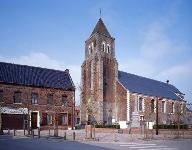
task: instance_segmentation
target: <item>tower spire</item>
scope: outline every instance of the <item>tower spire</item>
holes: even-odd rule
[[[101,17],[101,7],[100,9],[100,19]]]

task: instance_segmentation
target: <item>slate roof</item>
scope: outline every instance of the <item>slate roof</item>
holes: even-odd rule
[[[100,18],[95,27],[92,33],[91,32],[91,36],[95,33],[99,33],[109,37],[111,37],[111,36],[106,27],[101,18]]]
[[[175,100],[180,100],[180,99],[175,93],[183,94],[176,88],[176,87],[170,84],[166,83],[151,79],[147,78],[132,74],[120,71],[118,71],[118,78],[120,83],[129,91],[133,93],[137,93],[151,96],[155,96],[159,97],[172,99]]]
[[[30,86],[41,87],[54,88],[66,90],[73,90],[76,88],[75,87],[71,78],[70,74],[66,71],[62,71],[50,69],[43,68],[30,66],[24,65],[12,64],[10,63],[0,62],[0,83],[13,84]]]

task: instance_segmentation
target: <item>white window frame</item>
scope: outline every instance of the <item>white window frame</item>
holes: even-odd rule
[[[94,47],[94,43],[92,41],[91,46],[91,51],[93,52]]]
[[[175,102],[172,101],[171,104],[171,112],[172,114],[175,113]]]
[[[88,55],[92,54],[91,53],[91,46],[89,44],[88,49]]]
[[[166,113],[166,99],[163,99],[161,103],[162,107],[161,110],[162,113]],[[162,105],[163,103],[164,101],[164,112],[163,109],[163,105]]]
[[[102,44],[102,48],[103,52],[106,52],[106,45],[104,41]]]
[[[153,113],[157,112],[156,111],[156,101],[153,97],[150,101],[150,106],[151,104],[150,108],[152,108],[152,100],[153,102],[153,112],[152,109],[150,111]]]
[[[111,50],[110,44],[107,44],[107,53],[110,53],[110,48]]]
[[[138,98],[137,105],[138,103],[138,108],[137,108],[139,112],[143,112],[144,110],[144,106],[143,108],[144,104],[144,98],[140,96]],[[142,99],[141,110],[139,109],[140,107],[140,102],[139,104],[140,100],[140,97]]]

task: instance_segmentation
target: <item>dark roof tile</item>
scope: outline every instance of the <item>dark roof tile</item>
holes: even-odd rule
[[[180,100],[180,98],[174,93],[176,93],[182,94],[177,88],[170,84],[169,84],[155,80],[143,77],[128,73],[120,71],[118,71],[118,78],[121,84],[128,90],[133,93],[138,93],[151,96],[155,96],[165,98],[169,98],[175,100]]]
[[[0,62],[0,83],[15,84],[30,86],[44,87],[51,88],[55,88],[67,90],[73,90],[76,88],[75,87],[72,80],[70,75],[68,72],[50,69],[43,68],[30,66],[14,64],[8,63]]]
[[[111,37],[111,36],[106,27],[101,18],[100,18],[95,27],[92,33],[91,32],[91,36],[95,33],[99,33],[109,37]]]

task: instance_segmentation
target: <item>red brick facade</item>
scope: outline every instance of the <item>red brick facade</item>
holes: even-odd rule
[[[73,110],[74,98],[74,91],[66,91],[61,89],[45,88],[37,87],[25,86],[6,84],[2,84],[1,82],[0,87],[0,91],[2,91],[3,95],[1,105],[2,107],[13,108],[27,108],[30,115],[32,118],[31,114],[34,112],[38,113],[37,114],[37,118],[36,123],[37,123],[37,127],[46,127],[49,123],[52,127],[54,119],[54,116],[56,116],[57,122],[59,126],[60,127],[64,128],[71,127],[72,125]],[[14,103],[14,94],[16,92],[20,92],[21,94],[21,98],[20,96],[21,102],[19,103]],[[32,93],[35,93],[37,96],[37,102],[36,104],[32,104]],[[53,97],[52,96],[52,101],[49,105],[48,103],[48,96],[50,93]],[[65,105],[62,99],[62,97],[63,97],[67,98],[66,99]],[[48,124],[47,115],[50,115],[50,121]],[[30,124],[31,124],[32,127],[32,121]]]
[[[143,101],[142,104],[142,111],[139,111],[138,105],[137,108],[137,111],[138,109],[140,115],[140,119],[143,120],[143,119],[148,122],[155,122],[156,120],[156,108],[157,102],[156,104],[157,97],[149,96],[136,93],[130,93],[123,88],[123,86],[117,82],[117,98],[118,114],[118,120],[121,121],[131,121],[131,116],[132,112],[134,111],[135,104],[135,100],[139,106],[139,97],[141,97]],[[158,101],[158,119],[160,124],[165,124],[174,123],[178,122],[179,116],[181,122],[184,121],[185,106],[185,102],[184,101],[165,99],[161,99],[161,97]],[[154,112],[152,112],[151,107],[151,100],[154,99],[155,101],[154,106],[155,104]],[[162,105],[162,101],[165,101],[164,110],[164,112],[162,112],[163,107]],[[172,110],[172,103],[174,103],[173,109],[173,113]],[[129,96],[126,95],[128,94]],[[126,116],[129,115],[130,115],[130,116]]]
[[[100,18],[91,35],[85,43],[85,59],[81,67],[81,121],[84,122],[88,120],[88,115],[87,106],[90,102],[92,108],[95,112],[94,118],[97,123],[105,123],[109,124],[121,121],[125,126],[127,122],[131,122],[133,112],[138,110],[139,114],[140,120],[144,120],[148,122],[156,122],[156,103],[158,98],[158,119],[160,123],[165,123],[176,122],[182,118],[177,115],[185,106],[185,102],[179,98],[175,100],[167,99],[163,99],[153,95],[141,94],[143,92],[137,93],[134,85],[140,85],[140,81],[131,82],[134,87],[135,92],[130,92],[129,88],[125,88],[118,78],[119,71],[118,70],[118,65],[117,61],[115,57],[115,40],[110,35],[101,19]],[[167,87],[164,83],[148,79],[142,77],[142,81],[145,80],[150,81],[150,85],[153,84],[148,91],[150,93],[154,93],[159,96],[159,92],[157,90],[151,89],[155,86],[161,90],[161,94],[172,95],[172,97],[178,97],[175,95],[173,96],[173,91],[169,89],[172,88],[178,92],[179,92],[176,88],[172,86],[168,86],[167,90],[162,90],[164,88],[161,86]],[[135,75],[131,75],[134,80],[141,79],[141,77]],[[168,90],[172,92],[170,93],[166,94]],[[130,83],[125,81],[126,85]],[[123,80],[127,80],[124,77]],[[131,76],[129,74],[128,78]],[[172,113],[172,108],[174,110]],[[164,95],[161,97],[165,97]]]

